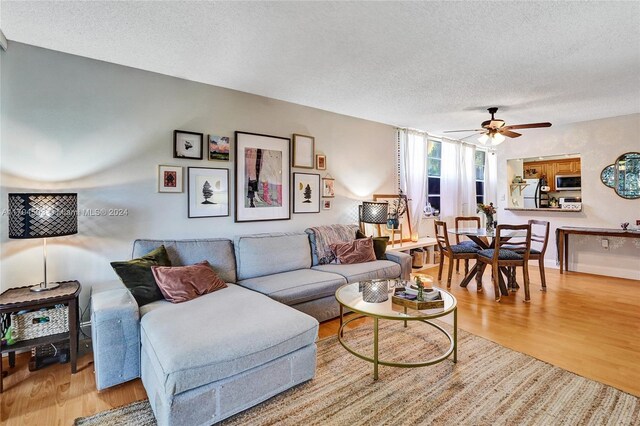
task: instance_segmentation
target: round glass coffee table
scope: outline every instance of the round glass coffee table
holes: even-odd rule
[[[364,302],[361,283],[352,283],[341,286],[336,292],[335,296],[340,306],[340,327],[338,333],[338,340],[347,351],[356,356],[374,364],[374,380],[378,380],[378,365],[407,368],[429,366],[443,361],[453,354],[453,362],[457,363],[457,302],[454,296],[441,288],[432,287],[440,291],[444,304],[443,308],[420,310],[416,310],[392,303],[392,296],[396,280],[388,280],[388,299],[378,303]],[[441,356],[421,362],[411,363],[392,362],[379,359],[378,342],[379,319],[403,321],[406,328],[408,321],[414,321],[434,327],[445,335],[451,343],[449,347]],[[373,358],[356,351],[344,340],[344,329],[351,322],[366,317],[373,317]],[[429,320],[441,317],[453,313],[453,330],[452,334],[439,325]],[[344,322],[344,309],[360,314]]]

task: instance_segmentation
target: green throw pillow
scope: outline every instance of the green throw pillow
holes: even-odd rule
[[[377,260],[388,260],[386,256],[386,250],[390,237],[388,236],[381,237],[372,237],[374,248],[375,255]],[[365,234],[358,229],[356,232],[356,239],[367,238]]]
[[[388,235],[383,237],[373,237],[373,242],[375,255],[377,260],[387,260],[386,251],[387,246],[390,238]]]
[[[124,284],[129,290],[137,302],[139,307],[155,301],[165,299],[157,285],[151,270],[151,266],[172,266],[165,248],[162,244],[161,246],[140,258],[134,259],[127,261],[111,262],[111,265]]]

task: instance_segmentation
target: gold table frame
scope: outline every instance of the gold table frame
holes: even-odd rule
[[[404,316],[397,316],[377,314],[359,309],[341,300],[339,296],[340,290],[348,286],[356,286],[360,283],[352,283],[341,286],[337,291],[335,296],[340,306],[340,325],[337,336],[340,343],[349,353],[363,360],[373,363],[374,369],[374,381],[379,379],[378,369],[379,365],[404,368],[413,368],[433,365],[443,361],[453,354],[453,362],[457,364],[457,337],[458,333],[457,320],[457,301],[451,293],[438,288],[438,290],[447,294],[452,300],[452,305],[442,311],[434,312],[416,311],[412,310],[412,315],[408,314],[408,308],[404,306]],[[381,360],[379,356],[379,319],[404,321],[404,327],[408,326],[407,321],[417,321],[434,327],[448,338],[450,346],[442,355],[422,362],[404,363]],[[344,329],[349,323],[367,317],[373,318],[374,324],[373,338],[374,342],[373,358],[360,353],[351,347],[344,339]],[[453,313],[453,330],[452,334],[439,325],[428,320],[439,318]],[[345,308],[360,315],[344,321],[344,312]],[[387,301],[382,303],[391,303],[391,298]]]

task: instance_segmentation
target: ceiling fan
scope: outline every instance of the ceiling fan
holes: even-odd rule
[[[443,133],[464,132],[481,132],[462,138],[465,139],[480,134],[482,135],[477,140],[483,145],[490,145],[494,146],[498,145],[504,141],[505,137],[514,138],[521,136],[521,134],[511,130],[517,129],[538,128],[550,127],[552,124],[548,122],[535,123],[512,125],[506,125],[505,120],[494,118],[499,108],[495,107],[488,108],[488,110],[491,115],[491,119],[481,123],[481,129],[446,131]]]

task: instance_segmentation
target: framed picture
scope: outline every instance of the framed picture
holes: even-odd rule
[[[335,180],[332,178],[322,178],[322,197],[325,198],[335,198],[334,185]]]
[[[193,132],[178,130],[174,130],[174,158],[191,159],[203,159],[203,134]]]
[[[411,227],[408,208],[400,220],[402,227],[402,242],[411,241]],[[395,194],[374,194],[373,197],[374,201],[383,202],[387,202],[391,205],[399,196]],[[391,236],[391,232],[388,231],[386,225],[377,225],[381,236]],[[406,195],[403,195],[405,202],[408,202]]]
[[[324,155],[319,155],[316,155],[316,168],[319,170],[326,170],[326,156]]]
[[[323,209],[326,210],[330,210],[332,206],[332,200],[323,200]]]
[[[293,173],[293,213],[319,213],[320,209],[320,174],[298,173]]]
[[[208,135],[208,159],[211,161],[229,161],[230,148],[230,144],[229,137],[224,136]]]
[[[229,170],[218,168],[188,167],[188,218],[212,217],[229,216]]]
[[[292,165],[293,167],[314,169],[314,137],[296,134],[293,134],[293,158]]]
[[[158,192],[163,193],[179,193],[183,192],[183,169],[181,166],[159,165],[158,168]]]
[[[235,222],[242,222],[290,219],[290,152],[291,140],[287,138],[236,131],[235,136]]]

